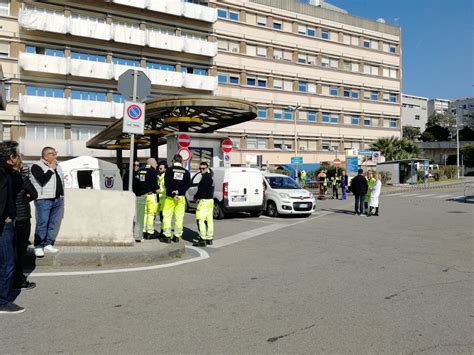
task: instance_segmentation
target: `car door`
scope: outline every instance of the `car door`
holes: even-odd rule
[[[201,173],[196,173],[192,178],[191,187],[187,190],[186,194],[186,198],[188,202],[188,206],[193,209],[197,209],[197,205],[194,200],[194,196],[196,193],[198,189],[198,185],[201,180],[202,176]]]

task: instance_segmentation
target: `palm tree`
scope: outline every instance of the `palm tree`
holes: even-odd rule
[[[388,138],[384,137],[378,139],[371,145],[371,149],[378,151],[385,157],[387,161],[394,160],[398,160],[412,158],[416,157],[420,154],[420,150],[413,142],[409,140],[404,138],[400,139],[393,136]]]

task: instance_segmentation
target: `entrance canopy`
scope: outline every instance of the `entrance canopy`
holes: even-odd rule
[[[246,101],[226,97],[206,96],[177,96],[153,99],[146,102],[145,135],[136,137],[137,149],[153,148],[166,143],[164,136],[176,132],[210,133],[220,129],[254,119],[257,114],[257,107],[253,104]],[[123,120],[119,120],[98,134],[87,142],[87,147],[97,149],[130,149],[130,135],[122,132]]]

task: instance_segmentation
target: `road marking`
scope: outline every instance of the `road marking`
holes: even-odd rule
[[[214,241],[213,245],[207,248],[213,248],[215,249],[223,247],[243,241],[249,239],[285,228],[297,225],[303,223],[311,221],[315,219],[320,218],[333,213],[335,213],[331,211],[323,212],[318,215],[313,217],[305,218],[297,222],[287,224],[279,223],[273,223],[270,225],[254,229],[249,231],[243,232],[227,237],[219,239]]]
[[[401,195],[405,194],[403,193],[397,193],[393,194],[389,194],[385,196],[390,197]]]
[[[423,197],[428,197],[436,195],[437,194],[427,194],[425,195],[421,196]]]
[[[453,200],[462,199],[466,198],[467,197],[463,195],[461,196],[457,196],[452,198]]]
[[[44,277],[67,276],[76,276],[93,275],[108,274],[123,273],[132,272],[147,271],[159,269],[172,267],[204,260],[209,258],[209,254],[204,250],[191,246],[187,246],[185,247],[197,252],[200,256],[193,258],[174,262],[165,264],[142,267],[131,268],[115,269],[91,271],[60,272],[40,273],[33,272],[28,276],[35,277]]]
[[[230,221],[234,221],[251,222],[255,222],[269,224],[269,223],[273,223],[272,221],[262,220],[261,220],[263,216],[262,216],[258,218],[251,218],[247,219],[241,218],[234,218],[227,220]]]
[[[451,194],[447,194],[445,195],[444,195],[433,197],[439,199],[449,197],[453,195]]]
[[[420,193],[416,193],[414,194],[409,194],[403,196],[405,197],[415,196],[422,195]]]

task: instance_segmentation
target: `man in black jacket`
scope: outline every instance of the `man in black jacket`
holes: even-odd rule
[[[200,237],[200,245],[204,246],[213,244],[213,216],[214,202],[213,198],[214,192],[214,184],[212,174],[209,170],[208,162],[201,162],[199,170],[200,170],[202,176],[198,185],[198,189],[193,199],[197,202],[196,218]]]
[[[363,175],[363,169],[358,169],[358,175],[352,179],[351,184],[351,190],[355,197],[355,215],[360,216],[364,213],[364,202],[365,196],[368,190],[368,186],[367,179]]]
[[[18,143],[13,141],[0,142],[0,313],[23,313],[25,309],[13,303],[14,296],[12,292],[13,280],[13,276],[15,268],[15,230],[14,223],[16,216],[16,212],[13,187],[12,175],[14,166],[18,165],[20,158],[18,150]]]
[[[17,210],[15,223],[16,239],[16,248],[17,256],[13,284],[15,289],[33,289],[37,284],[28,281],[23,272],[23,258],[26,254],[29,239],[31,232],[31,211],[30,202],[34,200],[39,196],[29,177],[30,173],[28,167],[22,167],[20,161],[20,164],[12,175],[14,189],[16,209]]]

